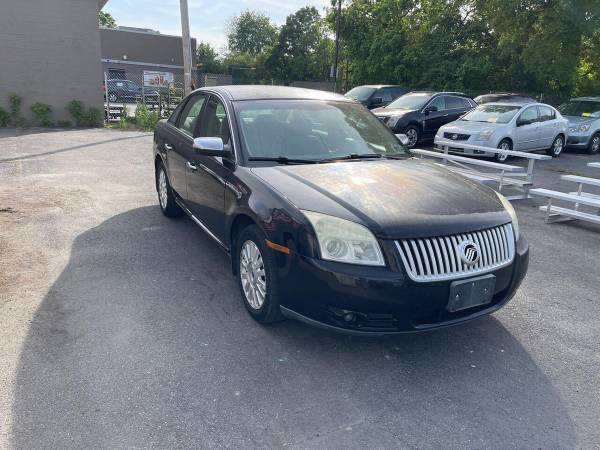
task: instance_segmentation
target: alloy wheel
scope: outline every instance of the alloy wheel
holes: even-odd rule
[[[251,240],[246,240],[242,246],[240,252],[240,274],[243,292],[248,303],[253,309],[257,310],[261,308],[265,301],[267,290],[267,285],[265,267],[261,253],[257,245]]]
[[[412,147],[417,144],[418,136],[418,134],[416,130],[411,128],[406,131],[406,134],[409,140],[409,142],[408,146],[411,147]]]
[[[168,197],[168,189],[166,176],[164,170],[161,168],[159,172],[158,187],[160,204],[163,209],[167,209]]]
[[[563,141],[561,137],[557,137],[554,142],[553,145],[552,152],[554,156],[557,156],[561,154],[563,147]]]
[[[508,155],[504,154],[496,154],[496,157],[497,161],[501,162],[505,162],[508,158]],[[505,141],[500,144],[499,149],[504,150],[512,150],[510,149],[510,145],[509,143]]]
[[[593,137],[591,145],[591,152],[594,153],[598,153],[600,150],[600,135],[597,135]]]

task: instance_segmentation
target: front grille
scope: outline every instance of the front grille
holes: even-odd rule
[[[464,141],[469,139],[470,135],[457,133],[444,132],[443,136],[447,139],[459,141]]]
[[[438,237],[414,239],[397,240],[396,244],[405,268],[410,278],[418,282],[448,280],[488,272],[506,266],[512,262],[515,252],[515,246],[513,230],[511,223],[501,226],[475,232]],[[460,246],[466,241],[471,241],[479,247],[480,257],[476,264],[469,265],[462,260]]]

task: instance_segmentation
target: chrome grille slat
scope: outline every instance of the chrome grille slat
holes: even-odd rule
[[[400,240],[396,241],[396,245],[405,268],[410,278],[416,281],[435,281],[453,279],[489,272],[508,265],[513,261],[515,252],[514,234],[511,223],[497,227],[473,232],[445,236]],[[479,247],[480,258],[475,264],[469,265],[461,259],[459,246],[465,241],[472,241]]]

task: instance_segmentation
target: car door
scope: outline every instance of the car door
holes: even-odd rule
[[[446,110],[447,114],[445,117],[445,123],[449,123],[456,120],[462,116],[466,112],[473,108],[467,98],[456,96],[450,95],[446,97]]]
[[[224,209],[226,180],[230,178],[232,165],[227,161],[217,157],[200,155],[193,153],[187,167],[187,203],[194,216],[216,237],[223,243],[225,239],[225,218]],[[197,132],[199,137],[221,137],[226,148],[232,148],[230,128],[227,113],[223,102],[215,95],[211,95],[206,103],[203,113],[198,123]]]
[[[538,106],[530,106],[522,111],[517,119],[514,138],[514,150],[522,150],[526,151],[535,148],[539,140],[539,121]]]
[[[445,120],[447,114],[445,96],[441,95],[435,97],[423,108],[422,113],[423,137],[430,137],[434,136],[438,129],[447,122]],[[436,110],[435,111],[431,109],[433,106]]]
[[[172,187],[181,198],[185,200],[187,198],[186,177],[186,171],[187,162],[192,158],[194,132],[206,98],[206,94],[201,93],[190,96],[183,108],[174,127],[166,127],[170,131],[165,135],[164,146],[167,156],[167,163],[170,183]]]
[[[558,126],[555,112],[550,106],[538,105],[539,117],[539,140],[535,147],[536,148],[541,148],[545,149],[551,146],[558,132]]]

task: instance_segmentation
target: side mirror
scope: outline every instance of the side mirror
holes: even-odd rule
[[[394,136],[396,136],[402,145],[407,146],[409,145],[410,141],[406,134],[397,134]]]
[[[518,121],[517,119],[516,126],[519,127],[529,124],[529,121],[525,120],[523,120],[519,119]]]
[[[382,97],[374,97],[372,100],[371,104],[375,106],[375,105],[379,105],[383,103],[383,101]]]
[[[424,112],[427,113],[434,112],[438,111],[438,110],[437,106],[433,105],[431,105],[427,107]]]
[[[222,139],[219,137],[199,137],[194,139],[193,146],[194,152],[199,155],[207,156],[226,157],[230,156],[230,150],[225,148]]]

